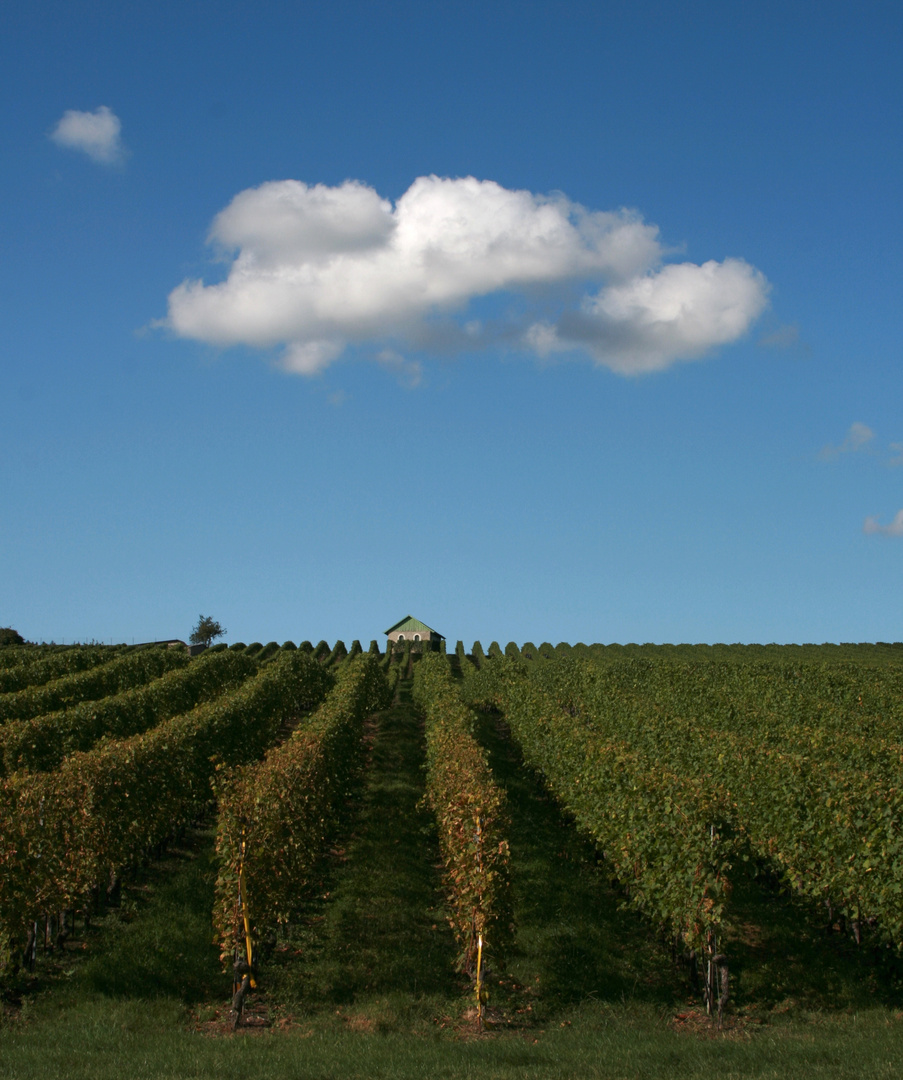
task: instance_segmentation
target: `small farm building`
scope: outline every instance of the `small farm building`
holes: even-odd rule
[[[444,640],[444,636],[440,634],[419,620],[408,615],[385,631],[390,643],[403,643],[407,641],[426,644],[431,649],[438,649],[440,641]]]

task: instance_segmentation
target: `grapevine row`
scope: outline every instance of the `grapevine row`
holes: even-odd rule
[[[503,792],[494,781],[484,751],[474,736],[475,715],[464,703],[451,677],[447,658],[440,654],[424,654],[414,669],[414,699],[425,715],[426,755],[426,799],[436,818],[445,870],[450,909],[449,919],[460,948],[459,965],[466,973],[477,976],[478,950],[488,944],[498,958],[511,931],[511,907],[509,875],[508,816]]]
[[[256,663],[242,655],[225,652],[199,657],[187,666],[180,666],[141,686],[95,701],[83,702],[68,709],[24,720],[11,721],[0,727],[0,777],[19,770],[46,771],[56,768],[70,753],[89,750],[101,737],[121,739],[137,734],[237,686],[257,670]]]
[[[73,754],[54,773],[18,773],[0,782],[0,967],[10,960],[10,951],[38,914],[81,906],[95,887],[102,887],[170,835],[175,828],[190,821],[210,801],[210,783],[216,764],[230,766],[258,759],[274,741],[283,721],[321,699],[331,681],[327,673],[305,654],[287,653],[234,691],[156,726],[150,731],[122,741],[103,741],[90,752]]]
[[[633,753],[623,741],[606,738],[562,709],[552,696],[527,676],[522,664],[503,657],[487,662],[481,672],[468,678],[467,692],[471,699],[500,708],[528,765],[543,774],[546,784],[582,830],[593,838],[618,880],[628,889],[631,902],[692,950],[712,950],[730,890],[730,850],[721,833],[725,810],[719,793],[697,777],[680,774]]]
[[[119,649],[108,646],[53,647],[34,646],[11,646],[0,649],[0,695],[35,686],[42,685],[50,680],[77,673],[107,662],[119,653]]]
[[[236,945],[236,904],[240,874],[243,870],[249,913],[256,935],[285,921],[297,910],[299,898],[324,847],[341,801],[360,762],[362,729],[365,718],[390,704],[393,688],[374,655],[361,653],[342,664],[334,687],[318,710],[279,747],[270,751],[261,763],[219,771],[216,782],[219,803],[216,848],[220,868],[217,882],[214,923],[223,961],[231,957]]]
[[[711,791],[721,793],[722,806],[733,827],[737,850],[748,848],[759,858],[771,862],[795,891],[845,917],[858,939],[868,921],[885,940],[903,947],[903,794],[899,781],[903,757],[900,732],[900,705],[893,692],[900,682],[899,672],[836,666],[831,670],[781,667],[771,671],[755,666],[711,665],[706,672],[684,665],[653,665],[640,672],[634,663],[602,672],[583,662],[557,661],[527,666],[533,683],[543,685],[559,706],[604,737],[620,739],[645,760],[656,760],[682,775],[704,778]],[[866,714],[862,700],[882,712]]]
[[[185,666],[189,660],[187,651],[182,648],[155,647],[127,652],[91,669],[62,677],[37,687],[29,687],[0,696],[0,722],[25,719],[65,708],[82,701],[97,700],[140,685],[175,668]]]

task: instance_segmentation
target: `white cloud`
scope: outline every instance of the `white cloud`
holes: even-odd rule
[[[60,146],[82,151],[96,161],[105,164],[117,164],[123,160],[125,151],[120,137],[122,121],[106,106],[100,106],[94,113],[68,109],[49,136]]]
[[[843,451],[850,451],[854,452],[862,448],[874,438],[876,433],[862,422],[854,422],[851,426],[843,443],[840,448]]]
[[[377,359],[382,366],[396,374],[399,380],[412,389],[419,385],[422,379],[422,366],[419,361],[407,359],[393,349],[384,349],[378,354]]]
[[[471,349],[514,340],[540,355],[562,350],[581,353],[623,374],[662,369],[679,359],[691,359],[741,336],[765,306],[768,286],[762,274],[741,260],[661,266],[664,251],[656,229],[631,211],[593,212],[559,195],[546,196],[504,188],[492,181],[419,177],[394,205],[364,184],[350,180],[337,187],[278,180],[239,193],[214,220],[209,237],[230,264],[224,282],[185,281],[170,293],[167,325],[179,335],[223,346],[284,347],[283,367],[306,375],[319,371],[351,344],[368,344],[378,359],[397,345],[449,344]],[[501,323],[467,317],[470,302],[497,293],[517,294],[520,313]],[[567,298],[574,288],[595,290],[581,301]]]
[[[863,526],[863,532],[869,535],[880,535],[892,537],[903,536],[903,509],[901,509],[896,514],[890,523],[885,526],[880,525],[877,517],[871,516],[866,519]]]
[[[875,432],[865,424],[860,422],[854,422],[849,428],[843,441],[837,445],[828,444],[820,450],[819,457],[823,460],[832,460],[843,454],[858,452],[866,447],[875,437]]]
[[[760,338],[758,344],[765,347],[779,349],[786,349],[800,345],[800,332],[798,324],[785,324]]]
[[[597,295],[586,298],[580,311],[566,312],[555,326],[542,322],[529,328],[524,338],[541,355],[582,346],[600,363],[624,375],[665,369],[679,359],[692,359],[741,337],[766,304],[768,285],[761,273],[740,259],[728,259],[721,263],[710,261],[700,266],[692,263],[669,265],[619,284],[605,287]]]
[[[893,453],[887,464],[892,467],[898,467],[903,465],[903,443],[895,442],[889,444],[889,450]]]
[[[316,341],[300,342],[296,341],[288,344],[282,356],[282,367],[287,371],[307,375],[317,374],[328,366],[340,355],[342,348],[340,343],[329,341]]]

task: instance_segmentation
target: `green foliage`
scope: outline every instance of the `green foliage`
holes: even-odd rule
[[[348,651],[343,641],[337,640],[335,645],[329,654],[325,661],[326,667],[331,667],[339,663],[347,657]]]
[[[120,654],[107,652],[114,657],[104,664],[57,679],[40,686],[0,695],[0,720],[4,721],[28,719],[42,714],[67,708],[84,701],[94,701],[143,684],[167,671],[187,665],[189,661],[188,652],[181,646],[177,649],[154,647]]]
[[[299,914],[278,929],[278,948],[268,955],[262,981],[272,1010],[291,1014],[304,1023],[337,1021],[337,1006],[352,1002],[355,1019],[373,1021],[380,1036],[394,1031],[427,1035],[436,1030],[435,1017],[459,1011],[460,981],[455,975],[455,940],[440,915],[442,905],[441,858],[432,814],[422,799],[424,784],[423,715],[406,703],[381,712],[366,724],[366,764],[328,846],[342,855],[327,855],[316,869],[315,888],[299,896]]]
[[[0,970],[13,942],[24,940],[25,925],[43,912],[81,906],[95,886],[105,887],[112,876],[162,842],[177,827],[192,820],[210,800],[210,782],[216,766],[230,767],[258,759],[275,740],[282,723],[321,699],[331,681],[321,667],[302,654],[288,652],[233,691],[124,741],[103,740],[90,752],[73,754],[53,773],[17,773],[0,783]]]
[[[483,936],[484,947],[500,960],[511,937],[511,906],[508,867],[509,855],[507,814],[503,792],[494,782],[484,752],[474,736],[474,716],[465,706],[451,677],[447,657],[427,653],[416,666],[414,674],[414,698],[424,713],[427,750],[426,799],[436,817],[445,869],[450,909],[449,920],[460,946],[459,966],[469,974],[475,973],[478,937]]]
[[[199,619],[190,636],[189,640],[191,644],[201,644],[208,646],[218,637],[223,636],[226,632],[219,622],[208,616],[200,615]]]
[[[27,663],[32,663],[40,658],[45,658],[60,650],[53,646],[40,646],[28,643],[26,647],[20,648],[15,646],[0,648],[0,679],[8,669],[21,667]]]
[[[0,647],[25,644],[25,640],[17,631],[10,627],[0,627]]]
[[[107,662],[119,654],[119,648],[107,646],[64,647],[56,648],[39,646],[4,650],[3,663],[0,667],[0,695],[27,688],[40,686],[50,681],[83,671]]]
[[[899,667],[903,662],[903,643],[880,643],[804,644],[800,645],[722,644],[598,644],[574,646],[582,655],[600,665],[627,660],[647,660],[690,663],[710,662],[744,664],[770,663],[789,664],[834,663],[852,660],[861,665]]]
[[[342,666],[333,690],[315,714],[258,765],[219,772],[216,783],[219,801],[216,851],[220,867],[214,916],[215,931],[224,964],[231,958],[236,939],[235,911],[243,839],[245,844],[244,868],[245,890],[256,934],[290,918],[296,910],[336,819],[338,808],[362,759],[362,726],[365,718],[390,703],[392,693],[374,656],[358,655]]]
[[[272,641],[265,645],[261,651],[257,655],[255,659],[259,662],[263,662],[270,659],[279,652],[280,648],[279,643]]]
[[[490,661],[466,683],[470,698],[500,708],[529,765],[542,772],[550,789],[597,845],[621,882],[629,888],[631,902],[691,948],[704,948],[719,929],[729,891],[730,850],[720,835],[724,809],[719,796],[702,777],[674,773],[631,751],[625,742],[603,737],[557,701],[531,674],[548,668],[503,657]]]
[[[903,917],[898,899],[903,895],[903,836],[903,795],[900,790],[902,670],[889,666],[866,667],[860,663],[710,662],[686,664],[641,661],[602,670],[579,665],[572,674],[574,705],[627,732],[637,751],[660,759],[676,771],[708,776],[710,785],[723,791],[738,842],[772,865],[794,891],[844,917],[858,937],[868,922],[872,934],[903,948]]]
[[[405,678],[410,677],[412,664],[411,659],[412,655],[413,643],[410,639],[406,639],[402,644],[401,655],[398,661],[399,673],[399,678]],[[397,643],[396,648],[393,652],[396,658],[398,658]]]
[[[139,687],[95,701],[83,702],[64,711],[42,715],[31,719],[10,722],[0,727],[0,776],[22,769],[44,771],[54,768],[70,753],[88,750],[100,737],[125,738],[149,729],[157,724],[237,686],[257,670],[255,662],[241,655],[232,652],[216,653],[209,651],[187,665],[178,667]]]
[[[517,738],[529,746],[532,763],[544,769],[554,789],[617,865],[617,850],[633,850],[641,843],[654,852],[655,799],[643,810],[644,791],[657,792],[671,819],[679,806],[686,834],[670,845],[673,865],[695,865],[694,882],[708,882],[712,871],[701,869],[703,844],[687,845],[693,829],[707,826],[717,845],[713,863],[716,885],[731,861],[752,856],[771,865],[792,890],[843,918],[858,938],[865,932],[903,948],[903,917],[898,899],[903,895],[903,794],[901,790],[903,669],[887,664],[788,662],[707,658],[690,663],[645,657],[605,663],[560,658],[537,665],[497,667],[467,681],[471,691],[503,706]],[[566,757],[573,772],[582,760],[593,763],[594,777],[607,776],[593,755],[603,751],[616,759],[632,787],[618,795],[619,777],[607,777],[597,791],[597,809],[620,798],[619,821],[631,833],[629,846],[603,827],[591,806],[580,813],[575,777],[559,775]],[[661,881],[652,889],[645,869],[640,883],[631,879],[641,860],[618,871],[638,905],[680,927],[673,888],[663,901]],[[726,879],[708,892],[716,916],[726,895]],[[597,780],[582,777],[582,789]]]

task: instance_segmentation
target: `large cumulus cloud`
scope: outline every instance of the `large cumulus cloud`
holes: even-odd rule
[[[331,363],[351,344],[368,344],[377,358],[388,347],[423,347],[440,340],[475,349],[501,340],[544,356],[556,351],[589,355],[594,360],[624,374],[665,368],[677,360],[697,357],[744,334],[766,303],[768,285],[761,273],[740,259],[663,265],[664,251],[656,228],[631,211],[593,212],[560,195],[542,196],[482,180],[419,177],[394,205],[365,184],[350,180],[335,188],[290,180],[269,182],[238,194],[213,222],[209,239],[230,265],[223,282],[185,281],[170,293],[167,324],[179,335],[223,346],[281,347],[286,369],[311,374]],[[472,302],[495,293],[518,297],[506,315],[482,323],[467,311]]]

